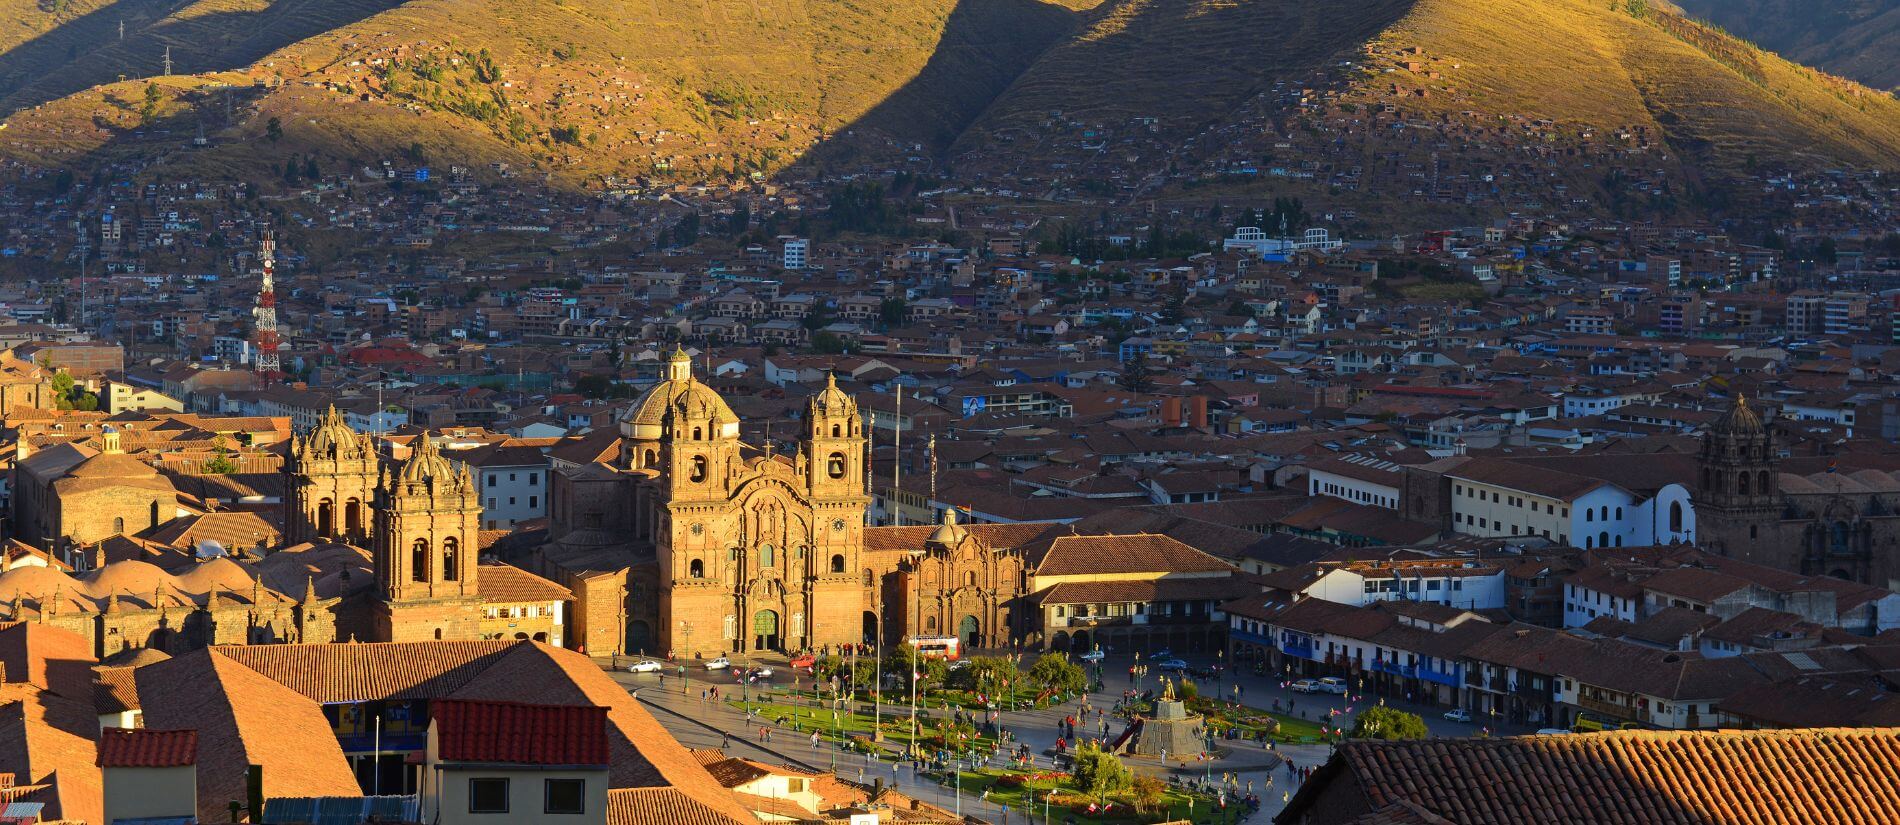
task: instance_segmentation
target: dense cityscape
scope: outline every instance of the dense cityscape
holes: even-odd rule
[[[831,2],[794,24],[759,8],[619,42],[551,19],[634,27],[649,13],[582,1],[499,11],[495,46],[425,3],[263,4],[247,34],[191,2],[168,10],[79,0],[0,12],[22,26],[0,45],[0,823],[81,825],[589,823],[691,825],[1741,823],[1900,822],[1900,579],[1900,119],[1884,28],[1830,51],[1846,32],[1777,33],[1770,13],[1565,1],[1480,20],[1464,0],[1379,7],[1312,37],[1188,77],[1178,47],[1305,30],[1303,4],[1074,1],[946,7],[913,28]],[[1535,13],[1555,38],[1586,31],[1628,76],[1604,80],[1586,54],[1501,59],[1469,47]],[[641,50],[754,35],[828,44],[795,60],[756,42],[704,78]],[[807,71],[817,104],[772,85]],[[936,30],[935,51],[899,46]]]

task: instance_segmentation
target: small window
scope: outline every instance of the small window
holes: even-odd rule
[[[545,779],[545,814],[583,814],[585,810],[585,780],[573,778]]]
[[[509,813],[509,778],[470,778],[469,785],[470,813]]]

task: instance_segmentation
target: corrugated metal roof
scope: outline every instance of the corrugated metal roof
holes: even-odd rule
[[[263,822],[267,825],[359,825],[373,817],[380,823],[413,823],[421,820],[421,806],[419,798],[414,796],[366,796],[357,797],[282,798],[266,800]]]

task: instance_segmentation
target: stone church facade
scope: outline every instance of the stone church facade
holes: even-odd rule
[[[1807,575],[1827,575],[1891,588],[1900,587],[1900,467],[1891,455],[1848,451],[1838,455],[1780,456],[1772,418],[1765,418],[1742,399],[1711,426],[1699,454],[1695,518],[1699,545],[1710,551]]]

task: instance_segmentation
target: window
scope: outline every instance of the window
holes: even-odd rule
[[[1680,501],[1671,502],[1669,513],[1669,528],[1671,532],[1681,532],[1683,529],[1683,509]]]
[[[123,535],[125,531],[125,522],[124,518],[120,517],[114,519],[114,533],[116,534]]]
[[[834,452],[829,457],[827,461],[827,473],[831,479],[835,480],[844,478],[846,474],[846,465],[843,453]]]
[[[760,561],[761,567],[766,568],[774,566],[775,562],[775,548],[770,544],[761,545],[760,552]]]
[[[469,786],[470,813],[509,813],[509,778],[470,778]]]
[[[545,793],[545,814],[584,814],[585,780],[576,778],[544,779]]]
[[[704,564],[702,560],[694,559],[689,563],[689,577],[695,579],[699,579],[704,577]]]
[[[692,456],[689,480],[696,483],[705,481],[708,476],[708,460],[703,456]]]
[[[413,581],[420,582],[429,582],[429,545],[427,539],[417,539],[412,547],[411,572]]]
[[[459,540],[454,537],[448,537],[443,540],[442,577],[444,581],[456,581],[459,577]]]
[[[539,476],[538,472],[530,472],[528,482],[531,485],[539,485]]]
[[[487,486],[491,488],[497,486],[498,476],[494,475],[489,475],[487,478]]]
[[[538,496],[530,496],[528,506],[531,510],[539,507]]]

